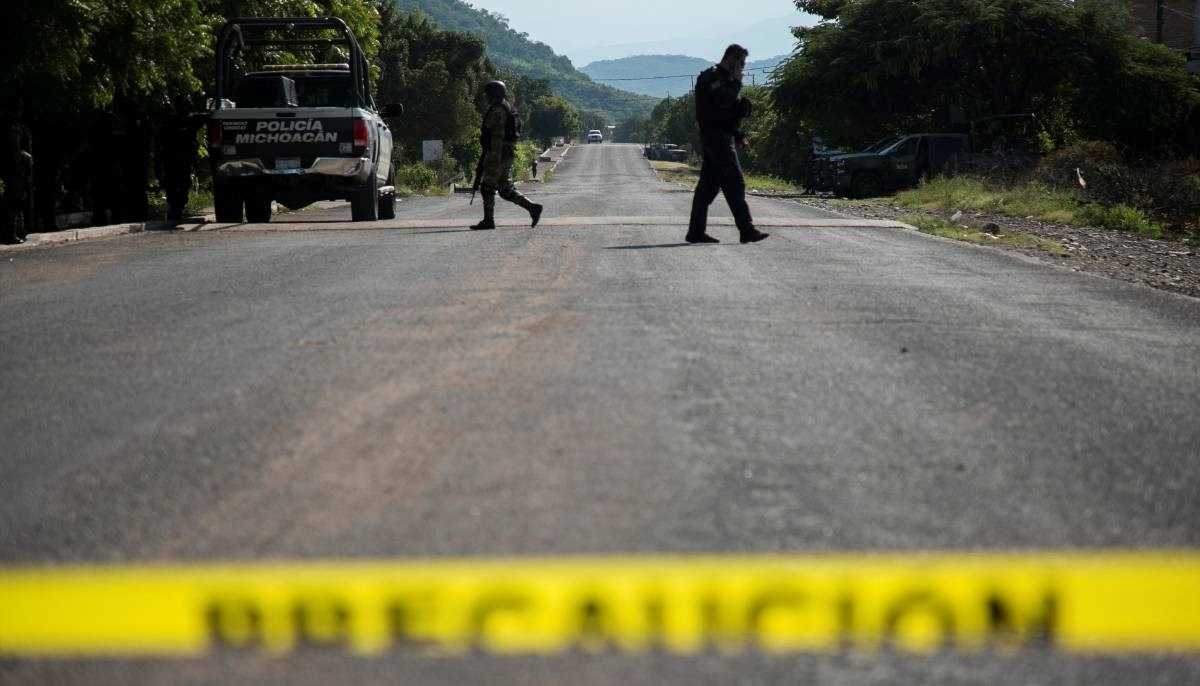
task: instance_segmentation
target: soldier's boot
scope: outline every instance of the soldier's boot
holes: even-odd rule
[[[469,228],[472,230],[489,230],[497,228],[494,222],[495,199],[495,195],[494,191],[482,190],[483,197],[484,215],[483,220]]]
[[[540,204],[534,203],[524,196],[520,195],[516,203],[529,212],[531,219],[531,227],[536,227],[542,214],[544,207]]]

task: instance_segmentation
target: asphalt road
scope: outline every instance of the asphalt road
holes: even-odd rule
[[[604,145],[573,148],[551,183],[524,187],[548,211],[533,231],[521,210],[501,201],[496,232],[465,231],[481,211],[463,196],[405,200],[395,221],[352,225],[348,207],[279,216],[269,225],[209,226],[197,231],[160,232],[7,254],[0,266],[0,564],[557,554],[1127,548],[1197,548],[1200,535],[1200,302],[891,227],[869,226],[792,202],[752,199],[751,210],[771,239],[740,246],[721,197],[714,205],[711,233],[726,241],[713,247],[682,244],[691,193],[658,181],[633,146]],[[975,684],[1200,684],[1198,657],[1076,657],[1036,652],[982,657],[866,655],[717,658],[601,656],[356,659],[308,654],[283,660],[237,655],[198,661],[20,661],[0,663],[2,683]]]

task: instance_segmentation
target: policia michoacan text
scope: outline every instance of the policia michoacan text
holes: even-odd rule
[[[484,219],[470,228],[474,230],[487,230],[495,228],[494,216],[496,195],[529,211],[532,227],[536,227],[543,210],[543,205],[532,202],[516,190],[510,174],[515,155],[515,147],[520,134],[519,119],[513,107],[505,98],[507,91],[506,85],[499,81],[492,81],[484,85],[484,91],[488,104],[488,108],[483,118],[481,136],[482,153],[473,184],[473,191],[482,190],[484,210]]]

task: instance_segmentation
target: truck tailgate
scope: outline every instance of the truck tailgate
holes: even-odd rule
[[[221,111],[213,119],[213,125],[217,130],[223,158],[259,158],[265,165],[274,166],[274,160],[300,160],[301,166],[309,166],[316,157],[345,157],[354,154],[354,122],[356,113],[353,109],[323,108],[309,110],[241,109]]]

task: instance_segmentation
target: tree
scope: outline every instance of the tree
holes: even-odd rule
[[[1088,136],[1113,136],[1135,145],[1179,131],[1199,99],[1183,68],[1182,59],[1159,46],[1149,45],[1134,36],[1126,8],[1108,0],[925,0],[916,3],[905,0],[796,0],[797,9],[822,16],[826,21],[814,27],[794,29],[801,48],[779,75],[772,101],[778,110],[792,121],[808,121],[822,133],[843,143],[864,144],[883,134],[905,130],[943,130],[962,125],[966,119],[993,114],[1033,112],[1046,122],[1058,122],[1060,139],[1071,129]],[[1112,108],[1114,91],[1122,95],[1122,102]]]
[[[465,34],[441,31],[421,13],[402,14],[392,6],[381,11],[381,35],[379,98],[380,102],[400,102],[406,107],[403,123],[394,130],[397,161],[415,161],[420,159],[423,140],[438,139],[445,141],[459,164],[470,163],[465,159],[457,159],[463,147],[454,145],[474,136],[481,120],[474,104],[487,66],[484,45],[479,39]]]
[[[605,116],[601,113],[593,111],[585,110],[580,113],[580,131],[601,130],[602,132],[607,124]]]
[[[748,170],[787,179],[800,180],[806,156],[801,153],[805,150],[811,135],[804,122],[788,120],[771,106],[771,94],[769,88],[761,86],[748,86],[741,91],[743,96],[753,103],[753,114],[741,123],[741,128],[748,138],[749,144],[747,150],[738,152],[742,162]]]
[[[645,145],[652,142],[653,132],[653,122],[650,116],[642,115],[634,115],[619,122],[614,132],[614,140],[618,142],[637,143]]]
[[[696,118],[694,94],[689,93],[680,97],[663,99],[652,111],[651,118],[655,123],[653,136],[654,142],[671,143],[690,146],[697,155],[700,151],[699,127]]]
[[[555,136],[569,138],[580,129],[581,121],[578,113],[562,96],[551,95],[541,97],[536,101],[527,121],[526,136],[547,146]]]
[[[12,50],[0,79],[0,90],[5,98],[15,94],[25,100],[34,140],[36,207],[42,229],[54,229],[62,166],[76,158],[92,109],[112,107],[129,132],[122,156],[130,219],[145,218],[145,181],[150,147],[146,123],[157,102],[170,90],[189,92],[199,85],[191,67],[209,51],[209,23],[195,0],[78,0],[68,3],[20,3],[7,9],[3,32],[5,50]]]
[[[127,219],[145,218],[151,130],[173,95],[195,94],[212,81],[214,31],[230,16],[301,16],[336,15],[346,20],[370,55],[378,49],[378,7],[384,0],[75,0],[71,2],[18,3],[6,8],[2,32],[6,68],[0,75],[0,97],[19,96],[25,100],[35,139],[35,185],[42,228],[53,229],[63,165],[95,166],[96,146],[89,146],[88,122],[106,120],[124,133],[119,184]]]

